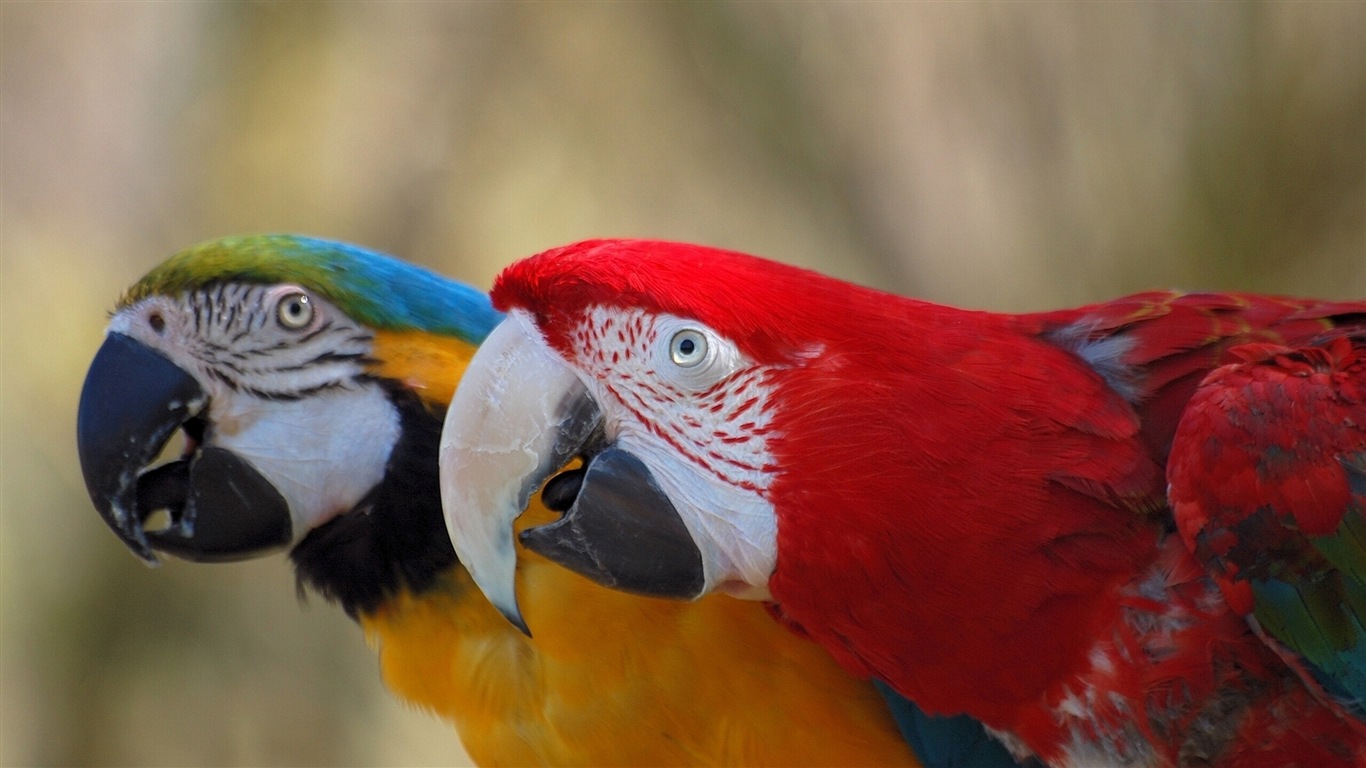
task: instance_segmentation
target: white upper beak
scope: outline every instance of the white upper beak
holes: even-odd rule
[[[529,635],[517,602],[515,587],[516,553],[513,541],[513,521],[524,511],[532,494],[548,476],[573,458],[598,426],[599,412],[578,376],[549,346],[523,310],[510,313],[477,350],[449,406],[441,441],[439,458],[442,500],[448,530],[456,553],[478,587],[509,620]]]

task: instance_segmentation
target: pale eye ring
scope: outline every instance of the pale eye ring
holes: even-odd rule
[[[680,367],[689,368],[696,366],[706,358],[708,350],[708,343],[706,337],[699,331],[692,329],[684,329],[675,333],[670,340],[670,356],[673,362]]]
[[[282,296],[277,306],[277,319],[280,325],[289,330],[299,330],[309,325],[314,316],[314,307],[309,296],[304,292],[295,291]]]

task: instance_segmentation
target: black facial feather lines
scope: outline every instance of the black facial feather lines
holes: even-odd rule
[[[374,335],[318,296],[309,296],[315,315],[314,321],[299,329],[288,328],[277,321],[278,301],[283,294],[279,286],[220,282],[182,297],[191,322],[194,349],[211,376],[231,389],[269,400],[297,400],[331,390],[355,386],[366,377],[365,368]]]

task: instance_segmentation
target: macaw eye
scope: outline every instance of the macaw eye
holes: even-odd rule
[[[688,368],[696,366],[706,358],[708,346],[705,336],[701,333],[692,329],[684,329],[675,333],[670,342],[670,355],[673,362],[680,367]]]
[[[314,315],[314,308],[308,295],[301,292],[293,292],[283,296],[277,306],[277,318],[280,325],[289,330],[298,330],[307,326],[311,321]]]
[[[660,314],[652,320],[658,341],[651,344],[649,359],[651,370],[670,386],[680,391],[698,393],[706,391],[728,376],[746,366],[748,362],[731,341],[695,319]]]

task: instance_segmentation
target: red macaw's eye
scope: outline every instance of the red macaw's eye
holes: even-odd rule
[[[698,331],[693,329],[683,329],[674,334],[670,342],[670,357],[675,364],[681,367],[695,367],[707,357],[708,345],[706,337]]]

